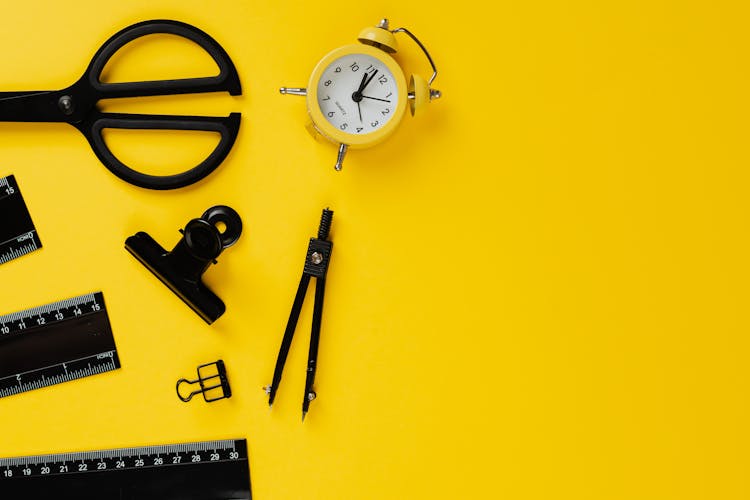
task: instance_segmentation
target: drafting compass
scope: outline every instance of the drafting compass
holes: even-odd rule
[[[328,238],[334,212],[326,208],[323,212],[317,238],[311,238],[309,245],[302,275],[282,342],[275,368],[272,384],[264,388],[269,397],[269,406],[272,406],[280,383],[284,367],[291,345],[311,277],[317,278],[307,370],[305,391],[302,405],[303,421],[309,409],[309,405],[318,396],[313,388],[317,365],[318,348],[319,344],[326,278],[332,252],[333,243]]]

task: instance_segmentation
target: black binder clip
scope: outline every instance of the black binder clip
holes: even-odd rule
[[[272,406],[281,380],[283,370],[291,345],[311,277],[316,277],[316,289],[312,323],[312,329],[308,361],[306,384],[302,407],[303,415],[303,421],[309,409],[309,405],[318,396],[313,388],[316,371],[325,289],[326,276],[332,252],[333,243],[328,239],[334,212],[326,208],[323,212],[317,238],[311,238],[308,249],[302,277],[297,292],[276,363],[272,384],[264,388],[265,392],[269,395],[269,406]]]
[[[202,365],[197,368],[198,379],[194,380],[180,379],[177,383],[176,388],[178,397],[184,402],[189,402],[195,395],[202,394],[205,402],[209,403],[225,399],[230,398],[232,394],[223,360],[219,360],[215,362]],[[200,389],[192,392],[186,397],[181,394],[180,387],[182,384],[199,385]],[[208,385],[208,382],[215,379],[219,379],[215,385]]]
[[[203,274],[216,260],[223,250],[236,243],[242,233],[242,222],[240,216],[228,206],[214,206],[206,211],[201,217],[190,221],[180,232],[184,235],[171,252],[167,251],[145,232],[139,232],[126,240],[124,247],[210,325],[227,310],[223,301],[204,285],[201,279]],[[223,230],[218,229],[221,224]]]

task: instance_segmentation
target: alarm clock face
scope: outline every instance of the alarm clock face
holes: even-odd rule
[[[328,65],[321,75],[317,85],[317,103],[324,117],[333,126],[345,133],[355,135],[369,134],[378,131],[391,121],[397,113],[399,98],[398,84],[392,73],[382,61],[368,54],[355,53],[341,56]]]

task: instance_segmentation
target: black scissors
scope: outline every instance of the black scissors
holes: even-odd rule
[[[0,92],[0,121],[15,122],[62,122],[71,124],[84,134],[98,158],[109,170],[124,181],[143,188],[162,190],[181,188],[199,181],[215,170],[227,156],[237,138],[240,122],[240,113],[232,113],[227,117],[216,117],[103,113],[97,107],[98,100],[107,99],[215,92],[225,91],[234,96],[242,93],[239,77],[235,67],[225,50],[209,35],[197,28],[181,22],[169,20],[153,20],[135,24],[122,30],[109,39],[97,52],[82,77],[70,87],[57,91]],[[141,37],[153,34],[170,34],[180,36],[193,41],[212,56],[220,71],[218,76],[169,80],[116,83],[102,83],[100,79],[104,67],[114,54],[125,45]],[[107,128],[125,129],[186,130],[218,132],[221,136],[218,146],[203,162],[191,169],[175,175],[161,176],[148,175],[134,170],[115,157],[104,141],[102,131]]]

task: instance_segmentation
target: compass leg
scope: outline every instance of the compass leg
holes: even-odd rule
[[[272,406],[280,383],[284,367],[291,345],[303,304],[310,280],[310,275],[303,273],[296,295],[282,342],[276,364],[272,384],[267,390],[269,395],[269,406]]]
[[[309,408],[310,402],[314,400],[317,396],[313,388],[317,366],[318,350],[320,337],[322,318],[325,289],[325,278],[319,278],[316,282],[316,290],[313,314],[312,323],[312,329],[308,361],[305,393],[303,401],[303,419]]]

